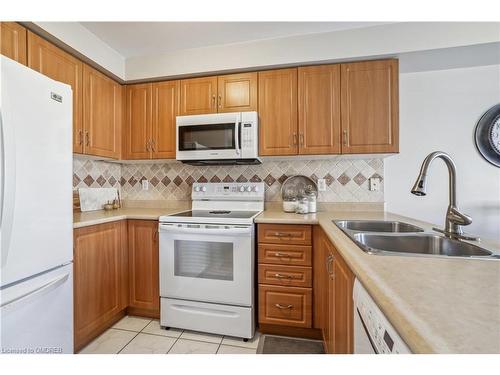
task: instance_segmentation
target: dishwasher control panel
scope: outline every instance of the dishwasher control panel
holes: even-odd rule
[[[353,293],[354,305],[354,314],[359,314],[361,327],[356,327],[361,330],[364,330],[375,352],[379,354],[411,354],[411,351],[387,319],[360,282],[356,279],[354,285]]]

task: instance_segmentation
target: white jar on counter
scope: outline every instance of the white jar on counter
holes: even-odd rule
[[[294,197],[285,197],[283,200],[283,211],[286,212],[292,212],[292,213],[296,211],[297,203],[297,199]]]
[[[298,214],[307,214],[309,211],[309,207],[308,198],[306,197],[305,197],[298,199],[297,204],[297,206],[295,212]]]

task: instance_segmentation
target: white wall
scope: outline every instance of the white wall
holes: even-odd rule
[[[500,240],[500,170],[485,161],[476,151],[473,141],[473,133],[475,125],[481,114],[491,106],[500,102],[500,65],[482,66],[400,74],[400,155],[390,157],[385,160],[385,197],[389,211],[428,221],[443,226],[448,199],[448,181],[447,170],[442,160],[436,160],[429,173],[427,197],[418,197],[411,195],[410,190],[417,176],[422,161],[427,154],[436,150],[448,152],[456,162],[458,174],[457,192],[459,207],[473,217],[473,223],[464,229],[468,232],[490,238]]]
[[[500,38],[500,23],[456,22],[446,22],[426,23],[410,22],[408,23],[395,23],[363,28],[311,34],[232,44],[182,50],[171,53],[131,58],[126,60],[126,80],[135,80],[154,77],[161,77],[249,68],[260,68],[270,66],[328,61],[329,62],[353,59],[369,58],[385,56],[396,56],[403,53],[499,42]]]
[[[117,52],[78,22],[35,22],[36,25],[95,62],[121,79],[125,79],[125,59]]]

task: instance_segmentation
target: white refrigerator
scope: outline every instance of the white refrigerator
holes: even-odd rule
[[[72,179],[72,91],[70,86],[50,79],[10,59],[0,56],[0,251],[1,255],[0,288],[0,353],[73,353],[73,278]]]

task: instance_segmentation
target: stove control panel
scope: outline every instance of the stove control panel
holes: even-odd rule
[[[264,182],[255,183],[251,182],[247,182],[245,183],[194,183],[192,187],[192,200],[209,200],[264,200]]]

